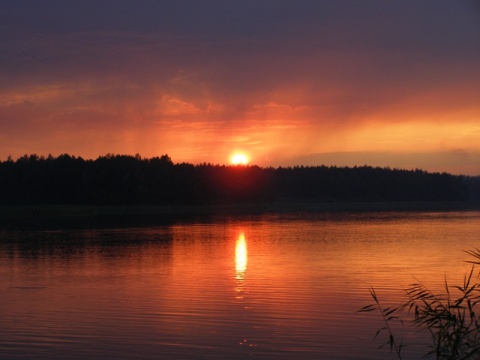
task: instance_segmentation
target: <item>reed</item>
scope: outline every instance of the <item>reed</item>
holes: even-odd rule
[[[377,331],[375,337],[382,333],[387,333],[387,341],[379,347],[389,345],[391,351],[398,359],[402,359],[401,349],[406,345],[398,342],[392,330],[392,322],[399,321],[402,325],[407,322],[421,331],[429,334],[431,339],[430,349],[422,358],[433,357],[440,359],[458,360],[463,359],[480,359],[480,312],[478,311],[480,299],[480,291],[479,274],[475,274],[475,267],[480,264],[480,249],[464,251],[475,259],[467,262],[472,264],[470,271],[465,274],[463,284],[454,286],[448,284],[445,278],[445,294],[435,294],[422,283],[417,282],[404,289],[406,299],[397,307],[383,307],[373,287],[369,290],[374,302],[362,308],[357,312],[379,311],[385,325]]]

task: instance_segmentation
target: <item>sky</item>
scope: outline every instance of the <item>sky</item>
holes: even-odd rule
[[[107,154],[139,154],[145,158],[168,154],[174,162],[225,164],[234,152],[243,152],[254,165],[265,166],[326,165],[346,166],[363,165],[480,175],[480,0],[290,0],[14,0],[0,0],[0,160],[32,154],[57,156],[64,153],[90,159]]]

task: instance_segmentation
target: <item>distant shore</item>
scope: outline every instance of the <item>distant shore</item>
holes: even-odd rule
[[[148,215],[203,214],[222,214],[231,215],[240,214],[304,212],[357,211],[442,211],[469,210],[480,210],[480,202],[445,201],[397,202],[315,202],[285,201],[272,203],[252,203],[205,205],[113,205],[107,206],[85,205],[65,205],[61,204],[43,205],[0,205],[0,216],[9,218],[16,217],[48,217],[52,216],[59,217],[135,215]]]

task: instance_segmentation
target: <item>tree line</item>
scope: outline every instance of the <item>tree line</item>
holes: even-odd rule
[[[330,202],[407,201],[457,201],[480,200],[480,178],[414,170],[393,169],[367,166],[355,167],[317,166],[305,166],[266,168],[255,166],[237,166],[206,164],[173,163],[168,155],[150,158],[138,156],[108,154],[92,160],[64,154],[57,157],[50,156],[26,155],[15,160],[10,158],[0,163],[0,204],[77,204],[100,205],[199,205],[245,203],[264,203],[284,200]]]

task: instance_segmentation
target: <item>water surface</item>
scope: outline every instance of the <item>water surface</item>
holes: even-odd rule
[[[242,359],[251,357],[265,359],[383,359],[391,357],[389,352],[375,349],[382,343],[372,338],[382,323],[374,314],[360,314],[355,311],[370,302],[368,288],[373,284],[384,304],[397,304],[403,295],[401,289],[418,279],[433,289],[442,289],[445,277],[453,283],[462,279],[469,266],[463,261],[469,258],[463,251],[477,246],[480,232],[480,212],[386,212],[378,213],[296,214],[226,217],[177,223],[172,225],[45,231],[0,231],[0,358],[63,358],[80,359],[88,357],[119,359],[135,358],[154,359]],[[406,344],[405,359],[417,359],[427,351],[425,338],[408,328],[398,330]]]

